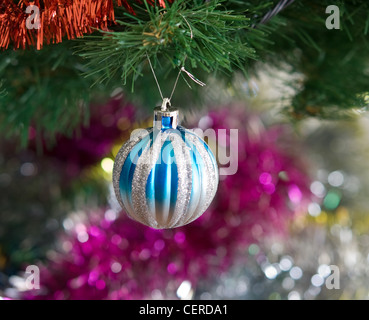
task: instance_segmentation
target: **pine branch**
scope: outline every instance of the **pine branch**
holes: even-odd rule
[[[199,68],[206,72],[222,71],[230,73],[235,69],[245,71],[245,63],[247,59],[257,59],[255,50],[246,39],[245,31],[253,32],[250,18],[246,17],[244,9],[237,12],[227,9],[222,5],[226,1],[216,0],[190,6],[189,1],[177,0],[170,7],[163,9],[148,6],[135,8],[137,15],[133,17],[127,16],[131,21],[117,21],[124,29],[123,31],[103,32],[101,36],[86,37],[88,40],[83,42],[79,54],[88,60],[87,65],[91,71],[87,75],[99,74],[99,82],[105,81],[119,73],[125,85],[131,75],[132,85],[138,76],[142,76],[142,70],[147,63],[146,53],[157,66],[161,57],[167,57],[166,62],[167,67],[175,68],[182,64],[186,55],[191,68]],[[262,35],[259,31],[258,36]]]
[[[86,79],[80,76],[85,69],[80,58],[72,54],[72,43],[64,43],[57,46],[46,47],[40,51],[6,51],[1,54],[0,65],[0,78],[3,84],[2,89],[5,94],[0,95],[0,129],[6,137],[16,136],[20,137],[23,146],[27,145],[30,128],[36,130],[39,135],[51,140],[59,133],[71,134],[76,127],[83,123],[87,123],[89,112],[89,105],[92,95],[90,88],[94,78]],[[97,98],[103,91],[101,87],[95,87],[93,97]]]
[[[153,2],[145,5],[132,5],[132,14],[122,8],[115,8],[115,16],[120,22],[109,32],[97,32],[85,41],[67,41],[60,45],[46,46],[40,51],[7,51],[0,53],[0,77],[2,84],[0,91],[0,130],[8,136],[20,136],[26,145],[29,129],[33,128],[50,138],[59,133],[68,134],[88,118],[88,103],[93,99],[106,96],[123,81],[128,84],[136,83],[135,96],[154,99],[154,84],[146,59],[148,53],[165,92],[170,92],[173,84],[171,77],[175,77],[186,55],[186,69],[205,82],[208,74],[231,83],[233,74],[239,71],[250,73],[258,70],[261,64],[253,63],[262,61],[282,70],[288,63],[292,71],[301,73],[303,82],[288,85],[296,89],[296,94],[290,105],[286,105],[286,112],[295,119],[301,119],[305,117],[336,118],[358,109],[367,110],[368,82],[368,56],[369,2],[362,0],[341,0],[338,4],[341,10],[341,30],[327,30],[325,26],[325,8],[331,4],[330,0],[296,1],[281,11],[275,9],[291,1],[221,0],[203,1],[176,0],[165,9],[152,6]],[[188,100],[188,89],[181,80],[175,98]],[[277,15],[262,23],[273,12],[279,11]],[[72,54],[77,43],[80,56]],[[109,82],[108,86],[101,86],[100,82]],[[145,103],[150,108],[155,102]]]
[[[328,0],[315,0],[308,3],[301,1],[296,1],[294,5],[281,13],[279,17],[285,20],[286,25],[281,27],[274,33],[273,38],[275,42],[271,48],[273,55],[268,54],[263,57],[269,63],[278,67],[282,67],[281,62],[290,64],[293,71],[301,73],[304,78],[303,82],[295,85],[296,93],[291,105],[286,106],[285,111],[295,119],[302,119],[306,117],[314,117],[328,119],[335,119],[353,115],[355,110],[362,112],[367,110],[368,104],[366,97],[369,90],[369,75],[368,71],[369,63],[369,45],[367,31],[367,24],[369,20],[369,2],[364,0],[348,0],[338,3],[340,10],[340,30],[328,30],[325,26],[325,20],[328,16],[325,12],[326,7],[332,3]]]

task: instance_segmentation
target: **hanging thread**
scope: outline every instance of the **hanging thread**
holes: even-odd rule
[[[198,79],[188,71],[186,70],[184,66],[187,58],[187,53],[185,56],[183,60],[183,65],[180,69],[176,78],[171,94],[169,98],[164,98],[161,88],[154,70],[151,61],[147,52],[146,51],[146,55],[153,75],[159,91],[161,97],[163,101],[162,107],[161,108],[162,110],[166,110],[166,106],[169,102],[169,106],[171,100],[173,96],[179,80],[179,78],[182,72],[185,72],[191,80],[201,86],[206,86],[206,84]],[[185,17],[181,14],[180,14],[188,26],[190,30],[190,35],[192,41],[193,38],[193,31],[190,25]]]
[[[162,99],[163,101],[164,99],[160,86],[160,85],[157,78],[152,65],[149,57],[146,51],[146,54],[149,64],[155,80],[159,91],[160,95]]]

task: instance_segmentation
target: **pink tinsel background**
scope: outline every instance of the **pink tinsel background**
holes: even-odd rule
[[[81,222],[75,222],[69,233],[61,235],[59,241],[60,249],[58,253],[54,252],[41,270],[41,278],[42,290],[25,294],[28,299],[113,299],[176,298],[176,291],[183,280],[189,280],[193,288],[204,279],[219,275],[243,257],[242,253],[251,243],[258,243],[260,239],[276,233],[283,236],[286,232],[288,223],[298,214],[305,211],[310,198],[309,181],[305,165],[298,157],[298,146],[291,136],[288,129],[280,125],[266,129],[257,115],[250,115],[241,106],[227,106],[210,111],[200,122],[202,130],[208,127],[215,129],[238,129],[238,170],[236,174],[224,177],[220,182],[217,194],[210,208],[197,220],[189,225],[177,229],[160,231],[148,228],[127,218],[124,212],[117,215],[111,208],[87,211],[88,220]],[[88,139],[82,144],[76,144],[74,148],[77,152],[73,157],[77,160],[79,152],[84,153],[90,151]],[[82,137],[93,135],[93,139],[99,136],[98,131],[92,126],[81,133]]]

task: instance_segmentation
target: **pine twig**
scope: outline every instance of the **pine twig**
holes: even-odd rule
[[[173,57],[177,56],[179,61],[183,61],[184,56],[188,57],[189,63],[194,67],[198,67],[207,72],[215,72],[219,70],[231,73],[235,68],[244,69],[246,59],[256,59],[255,50],[242,35],[242,30],[251,30],[251,21],[245,14],[244,10],[237,12],[227,9],[221,5],[225,0],[215,0],[190,6],[186,0],[176,0],[172,5],[164,10],[156,7],[137,8],[135,18],[130,21],[116,21],[124,27],[124,31],[108,32],[103,32],[100,38],[89,38],[84,42],[78,53],[83,57],[89,60],[87,64],[91,71],[88,75],[93,74],[100,74],[99,81],[104,81],[119,73],[125,84],[129,76],[132,76],[132,82],[141,75],[141,71],[146,62],[146,52],[156,65],[160,57],[168,57],[168,64],[174,67],[178,66]],[[189,35],[193,32],[193,38]]]

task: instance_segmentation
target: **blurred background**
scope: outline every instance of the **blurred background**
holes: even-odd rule
[[[221,177],[216,197],[206,212],[196,221],[183,227],[169,230],[154,230],[131,220],[117,203],[112,186],[112,172],[115,155],[134,129],[152,127],[153,108],[161,103],[157,87],[147,63],[143,78],[138,78],[134,93],[114,77],[108,84],[91,86],[95,79],[81,80],[86,68],[82,58],[74,54],[75,40],[47,46],[40,50],[3,50],[0,55],[0,299],[289,299],[369,299],[369,120],[366,110],[368,95],[368,49],[362,33],[363,25],[352,24],[351,43],[347,41],[348,33],[324,29],[318,36],[315,29],[301,25],[302,6],[294,3],[280,15],[274,51],[269,48],[261,60],[251,64],[248,76],[236,70],[231,78],[217,74],[206,76],[195,69],[190,71],[206,83],[206,87],[199,87],[189,79],[192,90],[181,77],[172,103],[181,111],[181,124],[187,128],[238,129],[238,169],[235,174]],[[35,264],[40,270],[40,289],[28,290],[26,268]],[[171,90],[177,71],[164,79],[167,70],[155,69],[165,92]],[[294,23],[307,31],[304,38],[297,35],[289,48],[284,41]],[[317,14],[317,24],[326,19],[324,11]],[[320,51],[306,44],[315,41],[322,46]],[[275,51],[285,60],[276,63]],[[336,69],[334,61],[341,61],[343,65]]]

